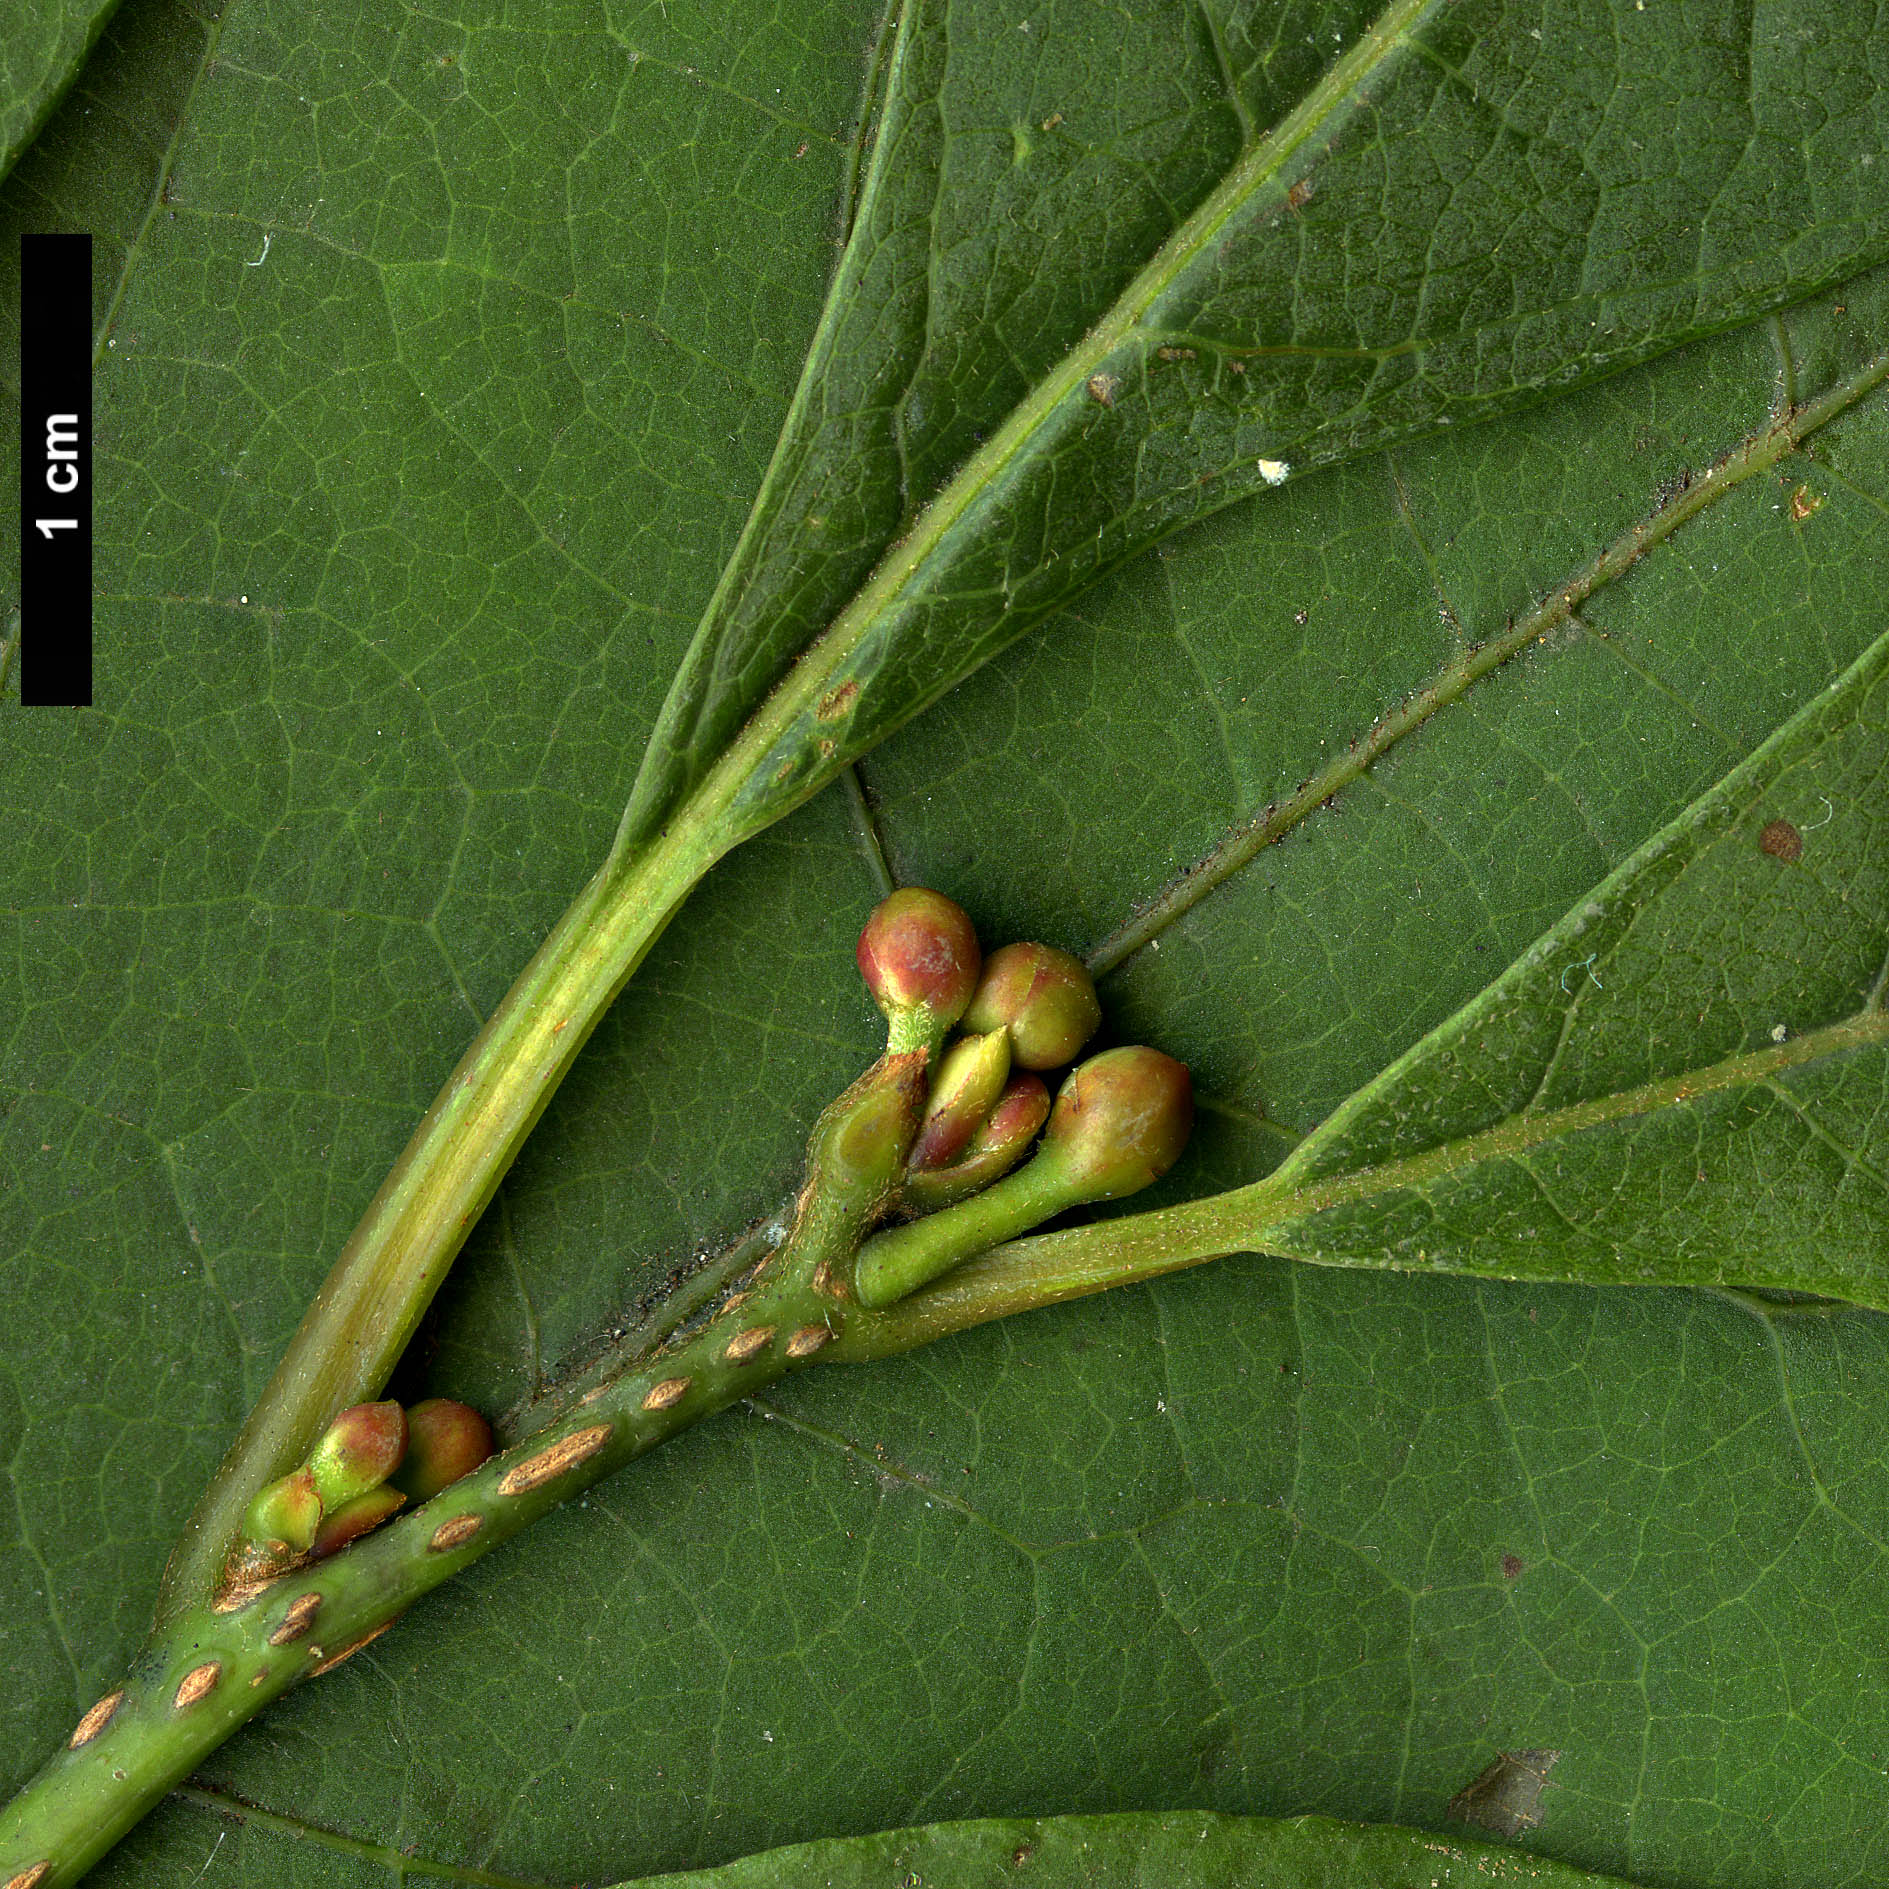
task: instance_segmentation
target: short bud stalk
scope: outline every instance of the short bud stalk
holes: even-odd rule
[[[1165,1174],[1182,1151],[1192,1124],[1191,1087],[1186,1067],[1157,1051],[1137,1046],[1106,1052],[1078,1068],[1063,1084],[1039,1154],[1021,1169],[956,1205],[867,1241],[856,1258],[854,1292],[863,1307],[877,1309],[891,1305],[958,1264],[1073,1207],[1137,1192]]]
[[[247,1512],[244,1531],[247,1542],[280,1559],[305,1554],[313,1543],[322,1518],[323,1506],[312,1475],[305,1469],[282,1478],[260,1490]]]

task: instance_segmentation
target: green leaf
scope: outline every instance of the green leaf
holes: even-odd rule
[[[1607,29],[1571,17],[1546,32],[1524,8],[1445,9],[1435,0],[1239,8],[1158,7],[1097,30],[1089,14],[1021,19],[934,0],[898,7],[874,61],[879,130],[847,217],[850,235],[772,463],[650,744],[621,838],[646,842],[702,784],[742,729],[736,829],[757,831],[1107,570],[1192,521],[1287,479],[1445,426],[1505,412],[1805,294],[1883,256],[1889,227],[1872,167],[1888,126],[1880,96],[1843,80],[1847,27],[1841,6],[1794,16],[1790,34],[1756,30],[1740,58],[1704,56],[1684,15],[1616,2]],[[1813,167],[1795,206],[1778,195],[1780,160]],[[1688,147],[1672,131],[1694,113],[1714,130]],[[1587,132],[1604,123],[1608,162],[1592,161]]]
[[[1655,837],[1482,994],[1329,1116],[1267,1180],[1174,1209],[1001,1247],[903,1306],[907,1328],[873,1345],[875,1356],[971,1323],[1246,1249],[1325,1263],[1468,1272],[1500,1278],[1787,1289],[1888,1308],[1889,1143],[1883,1096],[1889,1076],[1889,798],[1889,634],[1756,754]]]
[[[0,15],[0,178],[11,170],[60,97],[75,78],[91,48],[115,10],[118,0],[92,0],[87,4],[35,8],[24,0],[13,0]]]
[[[116,1678],[140,1633],[170,1540],[335,1251],[462,1044],[607,846],[666,687],[762,480],[820,312],[874,22],[867,8],[699,9],[315,22],[300,0],[251,1],[114,81],[190,100],[148,169],[68,166],[62,212],[132,233],[102,305],[101,708],[86,716],[10,715],[0,751],[6,999],[0,1006],[0,1454],[10,1478],[0,1554],[0,1784],[15,1783]],[[1880,1877],[1889,1807],[1881,1707],[1889,1327],[1874,1313],[1705,1293],[1510,1285],[1241,1259],[960,1337],[896,1363],[819,1373],[682,1441],[488,1563],[218,1754],[203,1787],[273,1813],[240,1824],[175,1801],[99,1875],[100,1882],[348,1885],[436,1868],[465,1880],[610,1881],[931,1819],[1131,1810],[1330,1815],[1438,1829],[1502,1751],[1561,1750],[1530,1855],[1673,1885],[1818,1884]],[[863,806],[895,871],[963,897],[985,928],[1097,951],[1114,1028],[1189,1057],[1208,1107],[1169,1201],[1250,1183],[1438,1026],[1858,659],[1889,622],[1884,285],[1872,277],[1530,411],[1361,459],[1208,519],[1117,571],[870,756]],[[848,960],[877,872],[846,802],[823,796],[713,874],[587,1051],[464,1258],[405,1386],[508,1405],[617,1308],[786,1194],[812,1114],[873,1053],[874,1021]],[[1159,231],[1187,209],[1206,15],[1066,15],[1045,5],[998,24],[1061,57],[1034,118],[1105,116],[1064,207],[1123,202]],[[1826,48],[1833,124],[1873,96],[1874,27],[1821,13],[1677,12],[1652,0],[1622,30],[1674,35],[1631,81],[1725,92],[1778,48]],[[1642,227],[1679,243],[1747,146],[1709,110],[1669,116]],[[1598,63],[1556,61],[1548,123],[1602,175],[1632,164],[1634,94],[1582,90]],[[1794,230],[1879,173],[1856,164],[1749,158]],[[1027,381],[1062,271],[1047,264],[987,371]],[[1302,97],[1323,51],[1258,32],[1230,53]],[[1611,53],[1613,16],[1565,8],[1523,22]],[[1765,456],[1779,413],[1844,391],[1838,412]],[[1485,674],[1463,668],[1513,617],[1536,632]],[[1282,232],[1337,242],[1322,184]],[[1033,85],[1043,57],[989,54],[991,86]],[[1022,213],[959,228],[1045,252]],[[993,120],[952,120],[1013,157],[1011,91]]]
[[[171,145],[203,64],[213,51],[215,21],[184,4],[147,2],[116,12],[113,5],[36,14],[36,32],[56,27],[69,48],[62,70],[43,95],[20,94],[15,106],[22,125],[36,125],[78,69],[82,54],[99,39],[73,94],[31,142],[8,158],[11,173],[0,191],[0,276],[8,291],[0,297],[0,398],[10,424],[17,412],[19,355],[18,244],[23,232],[86,230],[93,236],[94,307],[103,330],[115,315],[132,253],[153,221],[176,215],[157,199]],[[0,595],[5,621],[0,626],[0,700],[16,700],[10,660],[16,631],[18,515],[9,509],[0,518]],[[36,43],[33,33],[6,35],[5,44],[14,52]]]
[[[1368,1205],[1299,1206],[1276,1232],[1280,1251],[1422,1266],[1429,1242],[1462,1269],[1520,1276],[1782,1286],[1889,1307],[1882,1234],[1889,1221],[1889,1118],[1883,1106],[1889,1063],[1889,635],[1755,757],[1656,839],[1478,999],[1325,1123],[1279,1177],[1311,1195],[1340,1175],[1376,1168]]]
[[[817,1881],[837,1889],[876,1889],[887,1883],[950,1883],[957,1889],[983,1889],[1024,1879],[1045,1889],[1101,1889],[1158,1884],[1167,1889],[1264,1883],[1271,1889],[1439,1889],[1446,1885],[1512,1881],[1566,1889],[1612,1881],[1483,1844],[1382,1827],[1371,1828],[1312,1817],[1284,1822],[1185,1813],[944,1824],[776,1850],[716,1869],[642,1880],[643,1889],[733,1889]]]

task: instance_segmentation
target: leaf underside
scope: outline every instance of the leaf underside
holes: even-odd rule
[[[1331,1114],[1267,1180],[1180,1207],[999,1248],[902,1305],[896,1345],[1233,1251],[1264,1251],[1322,1263],[1470,1273],[1510,1279],[1782,1289],[1889,1307],[1889,1107],[1889,830],[1889,634],[1749,760],[1652,839],[1479,996]]]
[[[43,214],[122,233],[101,353],[101,707],[87,718],[13,717],[0,748],[6,1001],[0,1005],[0,1456],[11,1468],[0,1556],[0,1783],[12,1783],[114,1679],[140,1630],[167,1544],[333,1253],[466,1036],[606,846],[666,687],[760,486],[821,309],[873,20],[867,7],[551,9],[526,23],[374,13],[338,34],[291,0],[125,16],[85,75],[94,96],[190,100],[174,144],[62,113],[23,164],[10,230]],[[1707,1293],[1517,1286],[1246,1259],[961,1337],[895,1365],[820,1374],[692,1436],[507,1552],[219,1755],[208,1783],[277,1814],[276,1827],[167,1807],[98,1880],[348,1886],[421,1865],[520,1882],[605,1881],[938,1818],[1196,1807],[1434,1826],[1499,1751],[1562,1750],[1530,1850],[1640,1880],[1704,1885],[1869,1883],[1882,1875],[1889,1348],[1876,1315]],[[408,1385],[510,1405],[608,1312],[787,1193],[810,1118],[875,1048],[849,949],[879,864],[964,897],[989,939],[1030,934],[1102,956],[1112,1029],[1189,1057],[1206,1105],[1170,1203],[1257,1181],[1857,660],[1889,623],[1883,284],[1871,277],[1506,420],[1359,457],[1157,544],[981,671],[865,761],[865,834],[837,795],[815,801],[716,872],[597,1038],[463,1260]],[[1072,14],[954,15],[937,283],[954,297],[925,387],[963,421],[905,420],[935,484],[1032,385],[1212,185],[1240,138],[1215,46],[1291,110],[1333,53],[1218,10]],[[1724,103],[1766,59],[1827,59],[1810,95],[1839,130],[1880,95],[1878,14],[1663,7],[1534,10],[1512,45],[1592,46],[1536,67],[1541,145],[1638,183],[1647,278],[1679,281],[1718,195],[1840,244],[1879,169],[1762,145]],[[1352,775],[1376,728],[1650,524],[1675,520],[1706,471],[1797,406],[1849,388],[1838,413],[1674,528]],[[1274,305],[1293,310],[1301,255],[1391,271],[1448,221],[1385,190],[1373,243],[1344,248],[1363,151],[1313,166],[1313,192],[1271,230]],[[1477,293],[1527,306],[1546,233],[1465,187],[1448,197]],[[1822,804],[1785,807],[1805,850],[1767,884],[1834,886]],[[1750,307],[1809,289],[1780,238]],[[1495,87],[1424,60],[1466,125]],[[880,519],[904,519],[905,487],[868,481]],[[1470,30],[1497,10],[1453,8],[1423,32]]]
[[[1300,1257],[1423,1266],[1432,1254],[1465,1271],[1633,1283],[1739,1283],[1798,1289],[1889,1308],[1889,673],[1889,634],[1776,742],[1595,893],[1497,983],[1327,1123],[1290,1166],[1293,1186],[1314,1193],[1325,1178],[1432,1157],[1408,1187],[1373,1187],[1371,1202],[1294,1214],[1270,1240]]]
[[[1415,1831],[1348,1825],[1317,1818],[1273,1821],[1183,1813],[961,1822],[768,1852],[716,1869],[665,1876],[619,1889],[769,1889],[769,1885],[821,1883],[827,1889],[880,1889],[887,1883],[949,1883],[953,1889],[995,1889],[1021,1879],[1048,1889],[1225,1889],[1262,1884],[1269,1889],[1446,1889],[1485,1883],[1527,1883],[1542,1889],[1598,1889],[1614,1881],[1492,1845]]]
[[[10,172],[61,96],[81,72],[86,56],[118,5],[118,0],[81,0],[81,4],[37,8],[25,0],[12,0],[0,13],[0,179]]]
[[[630,842],[655,834],[799,658],[813,649],[819,686],[766,748],[738,799],[742,831],[765,824],[1104,572],[1192,521],[1292,476],[1536,401],[1843,278],[1887,253],[1889,200],[1872,167],[1889,133],[1886,95],[1851,72],[1856,15],[1842,0],[1716,23],[1728,44],[1620,0],[1591,17],[1427,0],[1298,0],[1265,9],[1168,4],[1098,22],[1092,8],[1020,21],[941,0],[910,0],[889,27],[878,124],[838,271],[771,467],[651,742],[624,825]],[[1714,129],[1693,149],[1674,138],[1695,113]]]

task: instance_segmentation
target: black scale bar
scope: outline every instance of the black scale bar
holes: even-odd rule
[[[28,234],[21,237],[20,637],[19,648],[21,699],[24,706],[88,706],[92,700],[91,236],[87,234]]]

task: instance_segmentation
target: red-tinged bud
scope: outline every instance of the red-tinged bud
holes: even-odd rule
[[[1101,1024],[1101,1010],[1090,974],[1077,958],[1053,947],[1028,942],[1002,946],[987,962],[964,1018],[968,1031],[1009,1030],[1014,1061],[1024,1069],[1056,1068],[1072,1060]]]
[[[253,1500],[245,1517],[244,1532],[247,1541],[271,1560],[286,1560],[304,1555],[315,1541],[324,1509],[312,1475],[305,1468],[264,1487]]]
[[[977,983],[982,953],[971,921],[959,906],[941,894],[922,888],[907,888],[895,892],[873,910],[860,936],[856,952],[859,969],[879,1007],[892,1026],[894,1051],[931,1044],[961,1016]]]
[[[339,1506],[325,1516],[314,1540],[311,1558],[317,1560],[330,1556],[380,1525],[403,1506],[407,1499],[403,1492],[384,1482]]]
[[[933,1170],[909,1172],[900,1204],[910,1213],[921,1214],[937,1211],[984,1189],[1010,1171],[1023,1158],[1050,1113],[1051,1098],[1040,1077],[1030,1072],[1013,1072],[989,1117],[978,1127],[961,1158],[950,1166]]]
[[[385,1482],[402,1461],[407,1443],[407,1415],[397,1400],[355,1405],[339,1413],[317,1444],[308,1464],[326,1515]]]
[[[1013,1160],[1027,1148],[1049,1116],[1052,1107],[1048,1089],[1039,1076],[1025,1071],[1012,1074],[991,1114],[974,1137],[968,1154],[975,1156],[999,1151],[1007,1153]]]
[[[1152,1048],[1133,1046],[1104,1052],[1078,1067],[1064,1083],[1050,1117],[1040,1160],[1052,1161],[1072,1191],[1072,1201],[1114,1198],[1146,1188],[1170,1169],[1186,1145],[1193,1119],[1190,1075],[1185,1065]]]
[[[495,1443],[491,1426],[477,1410],[453,1400],[434,1397],[409,1408],[407,1457],[389,1480],[415,1504],[424,1503],[480,1466],[494,1453]]]
[[[981,1036],[965,1038],[951,1047],[940,1062],[923,1121],[907,1162],[914,1172],[945,1167],[963,1151],[1000,1098],[1009,1070],[1011,1051],[1007,1033],[1000,1029]]]

